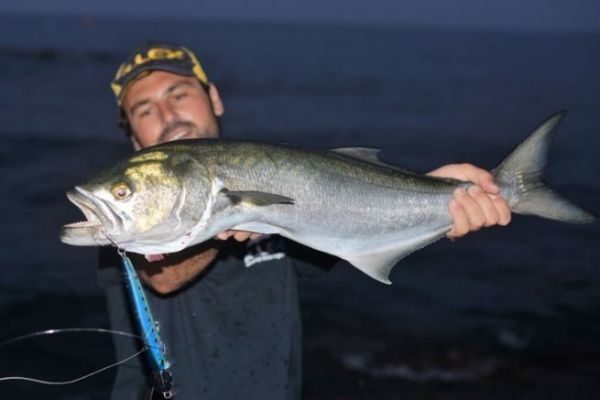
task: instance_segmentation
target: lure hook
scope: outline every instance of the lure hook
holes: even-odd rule
[[[121,247],[107,234],[106,237],[116,249],[119,256],[124,259],[126,256],[126,250]]]

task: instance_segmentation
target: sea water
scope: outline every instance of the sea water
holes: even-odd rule
[[[225,102],[224,133],[228,137],[260,139],[324,148],[356,145],[382,148],[383,159],[422,173],[451,162],[470,162],[491,169],[545,117],[558,110],[569,111],[554,142],[546,176],[556,189],[597,214],[600,201],[600,112],[600,35],[578,34],[419,30],[385,26],[264,24],[197,20],[142,20],[3,16],[0,20],[0,169],[2,224],[0,231],[3,260],[0,270],[0,340],[29,331],[68,326],[108,326],[102,296],[95,279],[96,250],[62,245],[57,238],[61,224],[82,218],[63,193],[101,168],[130,153],[128,142],[116,126],[116,110],[108,82],[131,48],[148,40],[180,42],[196,51]],[[301,282],[305,353],[305,397],[310,399],[489,398],[596,398],[600,385],[600,225],[573,226],[515,215],[510,227],[489,229],[453,242],[443,240],[403,260],[392,273],[393,286],[382,286],[346,264]],[[81,336],[43,339],[0,351],[0,375],[19,375],[64,379],[112,362],[109,338]],[[110,373],[70,387],[49,388],[0,382],[0,388],[18,398],[106,398],[112,378]]]

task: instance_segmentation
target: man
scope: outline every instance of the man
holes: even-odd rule
[[[150,262],[141,257],[133,257],[133,262],[146,285],[153,290],[148,291],[150,307],[160,326],[168,357],[173,361],[173,380],[177,399],[296,399],[300,397],[301,371],[301,329],[295,271],[309,263],[324,266],[332,265],[332,258],[316,252],[307,252],[290,243],[284,251],[279,240],[263,238],[245,251],[239,244],[216,240],[170,255],[161,261]],[[120,124],[129,135],[135,150],[172,140],[220,136],[220,118],[224,112],[224,105],[214,84],[210,82],[195,55],[184,47],[162,44],[144,46],[134,51],[118,70],[112,85],[120,111]],[[478,184],[468,192],[459,189],[449,207],[454,219],[454,226],[447,236],[455,238],[485,226],[508,224],[511,211],[500,196],[490,173],[467,164],[445,166],[434,171],[430,175],[468,180]],[[134,331],[120,273],[116,265],[114,248],[101,253],[100,283],[106,292],[109,313],[113,330]],[[112,399],[148,398],[150,385],[143,357],[121,367],[117,374]],[[133,353],[139,344],[118,339],[114,343],[119,360]],[[218,235],[219,240],[233,236],[239,242],[259,237],[248,232],[228,232]]]

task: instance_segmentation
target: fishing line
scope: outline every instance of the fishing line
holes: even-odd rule
[[[120,331],[100,328],[63,328],[61,329],[52,329],[26,334],[0,342],[0,347],[31,338],[64,333],[80,333],[84,332],[91,333],[101,333],[136,338],[142,340],[143,338],[138,335]],[[79,377],[73,379],[62,381],[51,381],[28,377],[16,376],[0,377],[0,382],[7,381],[24,381],[47,385],[66,385],[75,383],[81,381],[117,366],[127,362],[148,350],[148,346],[143,346],[142,349],[127,357],[121,360],[101,368]]]
[[[126,332],[100,328],[76,328],[52,329],[26,334],[1,342],[0,347],[26,339],[46,335],[73,332],[84,332],[105,333],[130,337],[140,339],[144,345],[141,350],[124,359],[74,379],[63,381],[51,381],[28,377],[14,376],[0,377],[0,382],[16,380],[48,385],[66,385],[75,383],[100,373],[106,370],[122,364],[136,357],[142,353],[148,351],[150,364],[153,371],[154,383],[153,387],[159,390],[165,399],[171,399],[174,395],[173,391],[172,374],[170,370],[171,363],[166,356],[166,349],[159,332],[159,324],[153,317],[141,283],[133,266],[124,249],[120,248],[110,236],[106,235],[107,239],[115,246],[120,257],[125,276],[126,288],[134,311],[134,315],[142,335],[137,335]]]
[[[27,334],[26,334],[0,342],[0,347],[29,338],[60,333],[86,332],[97,333],[104,333],[135,338],[140,340],[143,338],[139,335],[121,331],[108,329],[98,328],[61,328],[59,329],[50,329]]]

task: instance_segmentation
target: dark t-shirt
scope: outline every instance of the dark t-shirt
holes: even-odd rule
[[[146,289],[151,310],[160,327],[160,333],[167,350],[167,357],[172,363],[174,393],[177,400],[198,399],[209,400],[250,399],[299,399],[301,391],[301,324],[297,288],[297,268],[311,268],[303,262],[288,257],[286,253],[307,254],[303,252],[284,250],[284,243],[289,243],[278,238],[264,240],[252,246],[245,255],[223,249],[214,264],[205,270],[195,282],[172,295],[162,296]],[[108,309],[112,329],[130,332],[137,332],[123,282],[122,273],[113,249],[103,250],[99,272],[99,284],[106,291]],[[111,399],[115,400],[148,399],[147,359],[143,355],[119,367]],[[140,349],[139,341],[126,338],[115,338],[116,358],[123,359]],[[332,264],[332,260],[315,252],[315,259],[322,265]]]

